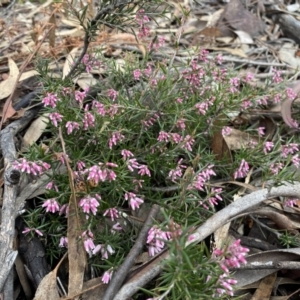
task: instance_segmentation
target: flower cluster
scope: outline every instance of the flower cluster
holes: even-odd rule
[[[219,284],[223,287],[217,289],[217,294],[221,295],[225,293],[229,295],[233,296],[233,290],[232,286],[238,282],[232,279],[227,278],[229,275],[229,268],[239,268],[241,264],[247,263],[245,257],[249,251],[249,249],[241,246],[240,244],[240,240],[236,240],[234,243],[227,247],[225,251],[218,249],[214,249],[212,256],[218,258],[222,258],[219,262],[221,267],[224,272],[219,278]]]
[[[148,252],[150,256],[153,256],[160,252],[161,252],[165,245],[165,242],[169,240],[171,236],[170,232],[166,232],[162,230],[158,227],[156,226],[152,226],[154,227],[151,227],[148,233],[147,241],[146,242],[148,245]]]
[[[23,158],[14,162],[13,165],[14,168],[21,171],[21,172],[25,172],[28,174],[32,174],[36,176],[39,175],[43,174],[43,172],[47,170],[51,167],[48,163],[40,161],[36,161],[34,162],[28,161],[24,158]]]

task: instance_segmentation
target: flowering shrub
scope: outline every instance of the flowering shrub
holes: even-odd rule
[[[71,189],[68,175],[55,172],[57,165],[70,165],[74,179],[79,213],[84,221],[79,236],[89,257],[89,263],[105,284],[109,281],[133,245],[135,212],[144,211],[147,215],[147,204],[158,203],[164,212],[165,220],[157,222],[149,231],[145,247],[151,257],[159,253],[168,245],[172,254],[162,278],[165,290],[175,288],[178,299],[191,298],[211,299],[213,295],[233,295],[234,280],[230,279],[229,268],[245,263],[246,248],[241,247],[239,241],[228,247],[225,254],[222,250],[214,250],[213,257],[222,257],[219,263],[211,258],[203,245],[191,245],[185,248],[185,242],[190,235],[190,230],[198,226],[215,211],[216,207],[225,206],[231,199],[232,191],[211,185],[215,179],[225,178],[244,179],[249,173],[251,168],[260,170],[262,177],[271,178],[276,182],[288,178],[285,169],[290,163],[299,168],[300,159],[296,153],[300,146],[292,141],[285,144],[268,140],[265,128],[256,123],[249,128],[239,126],[240,131],[251,131],[252,140],[234,152],[230,161],[225,157],[217,157],[210,144],[218,131],[222,137],[230,136],[235,127],[232,115],[251,114],[253,110],[268,106],[270,102],[276,103],[282,99],[295,97],[291,90],[270,89],[267,98],[263,89],[253,86],[254,77],[251,73],[238,77],[222,65],[222,55],[209,59],[207,50],[201,49],[180,65],[170,64],[166,61],[125,60],[125,68],[121,73],[110,59],[86,53],[79,66],[89,73],[95,67],[104,65],[108,78],[99,81],[98,94],[91,99],[88,88],[81,90],[69,80],[53,80],[42,67],[39,71],[44,91],[42,99],[45,112],[49,112],[51,138],[43,142],[41,146],[34,148],[24,157],[14,163],[14,167],[25,173],[37,176],[53,167],[47,186],[47,192],[36,211],[25,216],[27,227],[22,233],[37,233],[41,239],[47,235],[48,255],[55,257],[61,256],[68,246],[67,227]],[[150,20],[145,11],[139,10],[135,18],[139,26],[138,38],[143,39],[150,35],[148,24]],[[155,43],[150,45],[150,50],[159,51],[165,40],[159,36]],[[56,142],[57,130],[61,129],[66,155],[60,155],[63,151],[62,141]],[[274,82],[281,83],[281,72],[274,70]],[[39,217],[31,217],[35,212]]]

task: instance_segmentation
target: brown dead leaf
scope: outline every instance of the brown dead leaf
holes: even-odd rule
[[[13,60],[9,58],[8,60],[8,64],[10,71],[9,77],[4,81],[0,82],[0,91],[1,91],[0,95],[0,99],[3,99],[9,96],[10,96],[13,91],[18,78],[19,72],[19,70],[16,64]]]
[[[288,98],[282,103],[281,108],[281,114],[283,119],[286,124],[292,128],[296,128],[298,127],[296,122],[293,120],[292,115],[292,105],[294,101]],[[299,83],[293,88],[294,94],[295,92],[298,96],[299,99],[300,87],[300,83]]]
[[[263,279],[261,281],[258,288],[255,292],[251,300],[269,300],[274,286],[275,281],[277,277],[277,272],[274,273],[267,276]]]
[[[82,235],[81,234],[82,223],[77,213],[76,212],[75,203],[80,200],[76,197],[74,200],[74,195],[71,195],[69,203],[68,226],[67,232],[68,244],[69,273],[68,296],[72,296],[77,294],[81,292],[83,287],[84,275],[85,269],[87,262],[86,257],[86,253],[83,244],[83,240],[78,238]]]
[[[82,295],[82,300],[95,300],[102,299],[103,296],[107,288],[107,285],[102,283],[102,278],[98,277],[90,280],[86,282],[84,282],[83,289],[84,289],[84,293]]]
[[[221,37],[222,35],[221,31],[216,27],[207,27],[205,28],[198,33],[198,35],[202,35],[208,37],[214,38],[217,37]]]
[[[212,152],[216,155],[216,159],[220,160],[224,160],[228,162],[233,162],[229,147],[228,146],[221,132],[221,131],[214,133],[211,144],[212,150]]]
[[[220,51],[222,50],[231,54],[242,57],[243,58],[248,58],[248,57],[244,51],[242,49],[238,48],[219,47],[209,47],[208,45],[207,49],[211,50],[215,50]],[[225,37],[223,38],[217,38],[217,40],[224,39],[226,38],[231,39],[230,37]]]
[[[239,30],[235,30],[237,31],[234,31],[237,35],[239,37],[240,43],[245,44],[253,44],[254,42],[252,38],[247,32]]]
[[[117,33],[109,36],[109,37],[105,42],[108,44],[112,44],[116,43],[121,44],[133,45],[138,47],[142,53],[144,58],[146,56],[147,50],[146,46],[139,42],[136,37],[135,35],[128,33]]]
[[[231,133],[228,135],[224,136],[224,140],[225,140],[227,145],[230,150],[238,150],[244,148],[248,148],[251,141],[254,141],[258,142],[258,137],[256,136],[251,135],[248,133],[241,131],[237,129],[231,128]]]
[[[22,148],[26,148],[29,146],[30,146],[36,142],[40,137],[46,128],[49,121],[48,116],[50,114],[43,114],[43,115],[39,117],[31,123],[31,124],[27,130],[23,138]]]
[[[49,33],[49,44],[51,48],[54,48],[55,46],[55,40],[56,34],[55,36],[56,30],[56,18],[55,13],[52,13],[50,17],[48,22],[50,23],[48,24],[53,24],[53,26]]]
[[[291,231],[299,228],[299,224],[292,222],[292,220],[287,216],[286,216],[284,212],[281,212],[281,211],[271,207],[266,207],[256,210],[255,213],[256,215],[265,216],[272,220],[277,226],[280,229],[285,230],[289,230]]]
[[[50,272],[43,278],[38,287],[35,296],[33,300],[45,300],[43,299],[59,300],[60,298],[57,287],[56,280],[57,276],[57,272],[61,264],[64,260],[66,256],[66,254],[65,254],[57,265],[54,270]]]
[[[232,156],[229,148],[221,132],[222,126],[226,120],[227,119],[222,116],[218,116],[214,121],[213,128],[214,133],[211,142],[212,152],[217,156],[215,157],[219,160],[224,160],[228,162],[232,162]]]
[[[73,64],[74,64],[75,60],[76,53],[78,52],[79,47],[76,47],[72,49],[66,58],[63,68],[63,73],[62,78],[64,79],[69,73]]]
[[[9,101],[10,102],[6,102],[3,108],[3,109],[0,110],[0,114],[2,117],[2,123],[3,123],[8,119],[12,117],[16,112],[12,106],[11,102]],[[2,112],[5,112],[5,115],[3,116],[4,113]]]
[[[240,0],[231,0],[226,6],[225,10],[222,16],[228,23],[233,29],[243,31],[248,33],[252,37],[257,36],[262,31],[264,27],[262,21],[255,16],[246,9]]]
[[[57,290],[56,279],[56,270],[52,271],[44,277],[38,287],[35,295],[34,300],[46,300],[44,299],[58,300],[61,298],[60,297]]]
[[[67,230],[68,246],[69,276],[68,289],[68,296],[72,297],[76,300],[80,298],[74,296],[82,292],[84,277],[85,270],[87,263],[86,252],[84,248],[83,241],[82,230],[84,222],[83,217],[79,215],[78,209],[78,205],[79,197],[77,197],[75,186],[75,180],[73,170],[72,170],[68,161],[68,157],[66,153],[65,144],[63,137],[61,128],[59,128],[59,136],[61,143],[63,151],[63,158],[66,164],[68,172],[69,184],[71,191],[69,202],[68,226]]]
[[[296,54],[298,47],[293,45],[292,43],[284,43],[282,47],[280,49],[278,53],[280,60],[285,63],[289,65],[293,68],[298,69],[300,66],[300,59]]]

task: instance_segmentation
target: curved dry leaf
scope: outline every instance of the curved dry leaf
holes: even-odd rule
[[[212,138],[211,144],[212,150],[212,152],[216,155],[216,159],[220,160],[224,160],[223,159],[228,162],[232,162],[233,161],[230,149],[227,144],[221,132],[215,132]]]
[[[247,256],[246,261],[247,259],[247,265],[267,264],[268,262],[287,261],[300,261],[300,248],[292,248],[290,249],[283,249],[267,251],[262,252]],[[239,287],[251,284],[273,273],[278,271],[278,269],[274,269],[270,268],[271,269],[263,269],[249,270],[245,269],[237,270],[233,275],[234,279],[238,280],[237,285]]]
[[[300,58],[294,56],[297,50],[297,48],[290,43],[285,43],[281,48],[278,53],[280,60],[285,63],[296,69],[300,67]]]
[[[74,204],[74,200],[76,201],[80,199],[74,199],[72,194],[69,203],[68,226],[67,232],[68,242],[68,249],[69,271],[68,295],[72,296],[82,292],[84,277],[85,270],[87,262],[86,259],[86,253],[83,245],[83,241],[78,238],[80,234],[79,228],[82,228],[82,222],[78,218],[75,212]],[[77,297],[74,299],[78,299]]]
[[[22,148],[30,146],[38,140],[44,131],[47,126],[47,125],[49,122],[48,115],[50,114],[46,113],[48,114],[44,114],[36,119],[36,120],[32,122],[30,126],[27,130],[23,138],[23,143]]]
[[[35,296],[33,300],[46,300],[44,299],[58,300],[61,298],[60,297],[57,290],[56,277],[56,269],[55,269],[44,277],[38,287]]]
[[[226,135],[223,137],[230,150],[238,150],[244,148],[249,148],[250,143],[251,141],[255,141],[258,142],[258,138],[255,136],[251,135],[248,133],[232,128],[231,129],[231,133],[228,135]]]
[[[29,70],[31,71],[23,72],[19,80],[19,82],[27,79],[37,75],[41,75],[35,70]]]
[[[264,278],[261,281],[251,300],[265,300],[270,299],[270,297],[272,293],[277,276],[277,272],[274,273],[269,275]]]
[[[82,89],[84,89],[88,88],[92,86],[95,86],[98,82],[94,77],[92,74],[85,73],[81,73],[77,78],[73,80],[73,82],[78,84]]]
[[[63,72],[62,79],[64,79],[69,73],[73,64],[74,64],[76,54],[79,48],[80,47],[76,47],[74,48],[73,48],[66,58],[63,68]]]
[[[292,105],[295,100],[287,99],[282,103],[281,108],[281,114],[284,121],[289,127],[294,128],[298,128],[297,123],[292,117]],[[298,94],[300,91],[300,83],[298,83],[293,89],[294,93]]]
[[[8,62],[10,73],[8,78],[0,83],[0,91],[1,89],[0,99],[3,99],[11,95],[11,93],[12,93],[19,75],[19,70],[17,66],[13,60],[9,58],[8,61]]]
[[[244,31],[237,30],[235,31],[234,31],[237,35],[239,38],[241,43],[244,44],[253,44],[254,42],[252,38],[248,33]]]
[[[138,47],[142,53],[143,57],[145,57],[147,52],[147,50],[146,46],[139,42],[136,37],[135,35],[128,33],[119,33],[111,35],[107,41],[104,41],[108,44],[112,44],[116,43],[121,44],[134,45]]]

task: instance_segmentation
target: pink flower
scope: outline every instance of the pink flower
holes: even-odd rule
[[[148,233],[147,241],[146,242],[148,245],[148,252],[150,256],[153,256],[160,252],[161,252],[165,245],[165,241],[169,240],[170,238],[170,233],[163,231],[155,225],[152,227],[151,227]]]
[[[209,166],[198,174],[197,175],[193,182],[192,186],[188,188],[192,188],[193,187],[199,190],[204,191],[204,186],[205,182],[209,181],[211,176],[215,176],[216,175],[214,171],[213,170],[213,165],[209,165]]]
[[[88,174],[88,176],[87,180],[94,180],[96,184],[100,181],[105,182],[103,181],[109,180],[107,181],[112,181],[116,179],[116,175],[114,171],[104,167],[102,163],[97,164],[99,165],[95,165],[91,167],[87,170]]]
[[[169,133],[168,133],[164,131],[160,131],[159,134],[158,138],[156,139],[161,142],[165,141],[163,142],[168,142],[170,134],[169,136]]]
[[[244,110],[245,110],[252,106],[252,102],[250,100],[246,100],[242,102],[241,109]]]
[[[142,176],[146,175],[150,177],[151,177],[151,175],[150,171],[147,166],[148,165],[140,165],[139,168],[138,174]]]
[[[93,241],[94,237],[93,233],[89,230],[85,231],[81,234],[83,240],[84,246],[84,247],[87,253],[93,253],[91,252],[95,249],[95,245]]]
[[[229,272],[229,268],[239,268],[241,264],[245,264],[246,262],[245,256],[249,251],[249,249],[241,246],[240,244],[240,240],[236,240],[234,243],[227,247],[225,252],[216,248],[213,252],[213,256],[218,257],[222,257],[220,262],[220,266],[223,270],[225,272],[224,277],[228,276]]]
[[[190,135],[188,135],[184,138],[183,143],[181,146],[182,149],[185,149],[189,151],[192,151],[192,146],[195,141]]]
[[[231,87],[229,89],[231,93],[235,93],[238,92],[237,86],[238,87],[240,83],[240,79],[237,77],[235,77],[230,79],[230,83]]]
[[[222,188],[212,188],[211,191],[211,195],[209,199],[208,200],[208,201],[212,207],[213,207],[218,204],[218,201],[222,201],[222,199],[220,195],[218,194],[222,193]]]
[[[108,92],[108,96],[113,100],[111,101],[115,101],[118,95],[118,92],[113,89],[109,89]]]
[[[285,159],[290,154],[294,154],[294,153],[299,151],[299,147],[298,144],[293,143],[289,143],[291,144],[283,145],[281,150],[281,154]]]
[[[44,162],[39,161],[35,162],[32,162],[28,161],[24,158],[23,158],[13,162],[13,167],[16,169],[20,170],[21,172],[25,172],[29,174],[37,175],[41,175],[44,171],[49,170],[51,166],[48,164]]]
[[[140,69],[137,69],[133,71],[133,75],[135,80],[139,80],[142,75],[142,71],[141,73]]]
[[[51,198],[53,199],[49,199],[44,202],[42,206],[46,208],[46,212],[48,212],[55,213],[55,212],[60,210],[59,206],[55,198]]]
[[[81,62],[85,65],[86,72],[89,73],[92,71],[93,64],[94,64],[92,59],[90,58],[89,54],[85,54],[84,57],[83,57]]]
[[[79,169],[79,171],[84,169],[85,167],[85,163],[84,162],[79,160],[79,162],[78,160],[76,164],[78,171]]]
[[[224,126],[222,129],[222,134],[223,136],[227,136],[231,134],[232,130],[232,128],[227,126]]]
[[[171,132],[170,137],[171,142],[173,142],[177,144],[181,142],[182,140],[182,136],[181,136],[177,133],[172,133]]]
[[[49,118],[54,126],[56,127],[58,126],[58,122],[61,122],[62,120],[62,118],[63,116],[57,112],[53,112],[55,113],[50,113],[49,116]]]
[[[218,54],[216,58],[216,61],[218,65],[221,65],[223,61],[223,59],[222,54]]]
[[[124,198],[126,199],[124,200],[129,200],[129,205],[131,206],[132,210],[138,209],[141,203],[142,204],[144,201],[142,199],[137,197],[136,194],[135,194],[131,192],[126,192]]]
[[[293,100],[297,97],[297,95],[291,88],[287,88],[286,91],[286,92],[288,99]]]
[[[59,215],[62,215],[64,212],[67,218],[69,211],[69,205],[67,204],[65,204],[61,206],[59,213]]]
[[[83,124],[84,130],[86,130],[90,127],[94,127],[95,125],[95,117],[89,112],[85,112],[83,120]]]
[[[279,170],[283,169],[284,165],[281,163],[273,163],[272,165],[271,163],[270,170],[274,175],[277,175],[279,172]]]
[[[84,247],[87,253],[89,253],[93,251],[94,248],[95,250],[95,245],[92,238],[86,238],[84,241]]]
[[[134,159],[129,159],[127,163],[128,170],[129,169],[132,173],[134,170],[135,169],[139,169],[139,165],[140,166],[136,159],[137,158],[132,158]]]
[[[43,236],[43,233],[39,230],[35,228],[31,228],[25,227],[25,229],[21,232],[24,234],[26,234],[30,232],[31,231],[35,231],[39,236]]]
[[[102,277],[102,281],[104,284],[108,284],[110,281],[113,274],[113,271],[111,270],[109,270],[105,272]]]
[[[172,182],[176,182],[176,180],[182,177],[183,173],[182,171],[186,168],[186,166],[181,164],[181,163],[183,159],[180,159],[177,164],[176,168],[171,170],[168,175],[168,176],[171,180]]]
[[[73,121],[69,121],[66,123],[67,133],[69,135],[75,130],[79,130],[79,123]]]
[[[54,181],[50,181],[46,186],[45,188],[49,190],[55,190],[57,193],[59,191],[57,185],[54,184]]]
[[[274,146],[274,143],[272,142],[266,142],[264,145],[264,150],[263,150],[265,154],[266,154],[271,151]]]
[[[57,94],[49,93],[47,93],[46,97],[44,97],[42,101],[45,107],[47,106],[51,106],[52,108],[56,107],[57,100],[58,102],[59,100],[57,96]]]
[[[102,247],[101,246],[101,251],[102,259],[108,259],[108,255],[110,254],[111,255],[115,253],[115,252],[112,247],[108,244],[107,246],[103,245],[101,245]]]
[[[119,231],[123,230],[123,229],[119,223],[118,221],[117,223],[112,226],[111,232],[114,234],[115,234],[115,231]]]
[[[199,114],[205,115],[207,113],[209,106],[210,103],[206,101],[205,102],[199,103],[196,104],[195,107],[198,111]]]
[[[254,78],[254,74],[249,72],[247,72],[245,79],[245,80],[247,83],[251,82]]]
[[[79,205],[81,207],[82,207],[84,213],[88,213],[87,214],[92,213],[96,216],[97,208],[99,205],[99,203],[96,198],[94,198],[89,195],[80,200]]]
[[[118,145],[116,144],[121,141],[126,137],[123,135],[119,132],[114,132],[112,135],[112,136],[109,141],[109,148],[112,149],[113,145]]]
[[[279,103],[281,99],[281,93],[280,95],[279,93],[275,95],[273,101],[275,103]]]
[[[66,237],[61,237],[59,244],[59,247],[63,247],[68,248],[68,238]]]
[[[266,96],[264,97],[263,97],[260,99],[256,100],[256,104],[259,105],[267,105],[268,104],[268,100]]]
[[[180,119],[176,122],[175,126],[180,129],[183,130],[186,128],[185,121],[185,119]]]
[[[283,79],[281,77],[282,71],[279,71],[274,68],[272,68],[272,71],[274,75],[273,74],[273,79],[274,83],[280,83]]]
[[[243,159],[242,160],[238,170],[234,173],[234,179],[246,177],[249,171],[249,166],[247,162]]]
[[[127,158],[132,157],[134,157],[133,153],[131,151],[124,149],[121,151],[121,155],[123,156],[123,160],[127,160]]]
[[[299,168],[300,163],[300,159],[298,154],[297,154],[293,156],[292,156],[291,160],[293,164],[293,166],[294,164],[296,168]]]
[[[75,97],[76,101],[77,101],[81,104],[82,104],[84,99],[86,96],[89,89],[87,88],[85,89],[83,89],[85,90],[81,92],[79,91],[75,91]]]
[[[285,200],[284,205],[284,206],[289,207],[293,207],[297,205],[298,199],[292,198]]]
[[[97,113],[102,116],[105,116],[106,112],[105,108],[103,104],[95,100],[93,100],[92,104],[92,108],[95,108]]]
[[[257,129],[259,136],[263,136],[266,134],[264,133],[265,127],[260,127],[258,128]]]
[[[116,219],[119,218],[119,213],[117,209],[115,208],[110,208],[106,210],[103,214],[103,216],[109,215],[112,221],[114,221],[115,217]]]

